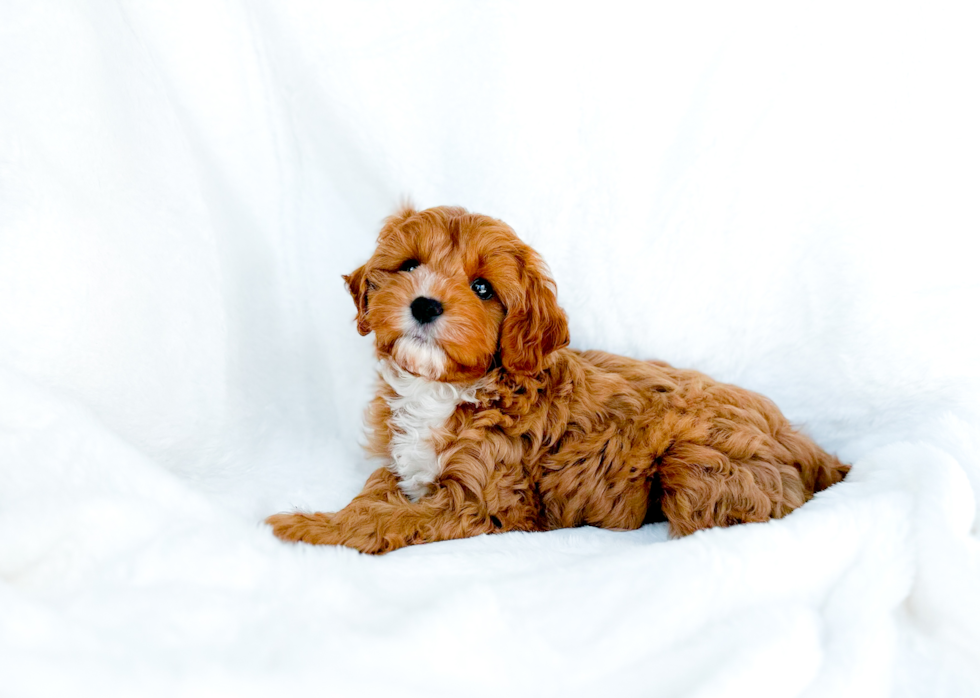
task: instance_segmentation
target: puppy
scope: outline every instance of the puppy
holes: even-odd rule
[[[659,361],[641,361],[602,352],[570,350],[566,316],[557,303],[555,286],[539,256],[502,221],[450,206],[418,211],[407,207],[386,220],[371,259],[344,279],[357,307],[357,329],[363,336],[373,331],[380,368],[379,392],[368,407],[369,451],[387,463],[370,476],[362,493],[338,513],[282,513],[267,518],[276,536],[289,541],[350,546],[366,553],[385,553],[407,545],[509,531],[538,531],[587,525],[626,531],[665,518],[673,535],[683,536],[705,528],[780,518],[844,477],[849,468],[793,428],[772,402],[759,395]]]

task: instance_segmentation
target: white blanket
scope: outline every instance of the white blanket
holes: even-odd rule
[[[870,6],[654,6],[426,3],[192,2],[98,4],[34,0],[0,5],[0,696],[272,695],[965,696],[980,694],[980,439],[978,46],[968,6],[918,10]],[[359,337],[340,277],[368,258],[381,220],[405,194],[421,205],[456,204],[506,220],[550,262],[576,346],[667,360],[764,393],[825,447],[855,465],[850,476],[783,520],[669,539],[661,524],[626,533],[590,529],[494,536],[415,547],[374,559],[343,548],[285,545],[259,523],[265,515],[293,508],[335,510],[351,499],[373,467],[359,451],[361,415],[374,379],[371,340]]]

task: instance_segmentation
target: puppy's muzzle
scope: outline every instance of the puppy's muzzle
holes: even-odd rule
[[[437,317],[443,313],[443,305],[437,300],[425,297],[418,297],[412,302],[410,307],[413,316],[420,324],[424,325],[430,323]]]

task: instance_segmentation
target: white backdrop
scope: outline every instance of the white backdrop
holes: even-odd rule
[[[978,21],[969,4],[903,8],[854,2],[837,6],[632,4],[219,2],[81,3],[39,0],[0,7],[0,695],[103,694],[281,694],[287,691],[516,694],[698,695],[769,684],[772,695],[965,695],[980,688],[980,547],[975,493],[980,491],[979,164]],[[370,467],[359,451],[361,412],[374,377],[371,345],[353,327],[354,308],[339,279],[369,256],[380,221],[407,194],[421,206],[456,204],[506,220],[549,261],[571,323],[572,345],[666,360],[766,393],[823,445],[856,465],[852,478],[784,521],[667,541],[661,526],[623,535],[590,530],[496,537],[428,546],[373,560],[345,550],[284,547],[257,523],[267,514],[295,507],[337,509],[358,491]]]

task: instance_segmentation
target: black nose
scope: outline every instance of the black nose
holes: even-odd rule
[[[421,324],[427,324],[443,313],[443,306],[439,301],[425,297],[418,297],[412,303],[410,307],[414,318]]]

